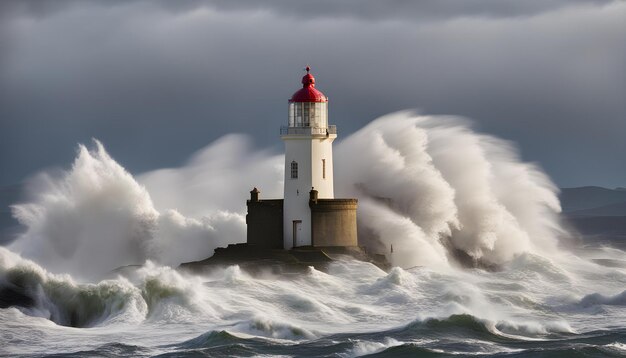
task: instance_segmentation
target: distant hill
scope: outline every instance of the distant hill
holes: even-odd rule
[[[624,208],[626,205],[626,192],[623,188],[611,189],[593,186],[585,186],[587,187],[567,188],[562,189],[559,197],[564,214],[577,213],[576,215],[608,215],[612,216],[625,215]]]
[[[626,248],[626,188],[610,189],[592,186],[587,187],[569,188],[561,189],[560,199],[565,220],[573,226],[587,241],[597,243],[607,243],[619,247]]]
[[[585,217],[594,216],[626,216],[626,202],[621,202],[614,204],[606,205],[588,209],[578,210],[567,212],[567,216],[587,216]]]

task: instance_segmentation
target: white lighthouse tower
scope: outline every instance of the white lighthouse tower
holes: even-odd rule
[[[302,79],[303,87],[293,94],[289,102],[288,124],[281,127],[281,137],[285,144],[285,162],[284,199],[261,199],[259,190],[255,187],[250,193],[250,198],[246,203],[247,245],[256,249],[284,249],[289,250],[295,247],[302,248],[292,252],[323,250],[330,252],[337,252],[350,248],[358,250],[357,221],[357,212],[358,200],[354,198],[334,198],[332,143],[337,136],[336,126],[328,124],[328,99],[324,94],[315,88],[315,80],[307,66],[307,73]],[[306,249],[300,247],[311,247]]]
[[[302,78],[303,88],[294,93],[289,102],[289,115],[288,126],[281,127],[281,137],[285,144],[285,167],[284,190],[283,223],[283,232],[284,248],[289,249],[293,247],[312,245],[312,224],[311,211],[309,205],[310,191],[315,188],[320,199],[334,199],[333,178],[333,166],[332,143],[336,137],[336,126],[328,124],[328,99],[324,94],[315,88],[315,78],[309,73],[310,68],[306,67],[307,74]]]

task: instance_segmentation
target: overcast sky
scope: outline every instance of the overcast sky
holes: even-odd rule
[[[282,149],[278,129],[286,120],[288,97],[299,88],[304,66],[311,64],[319,88],[330,97],[330,121],[338,125],[341,139],[379,116],[394,111],[415,108],[426,114],[452,114],[472,118],[476,129],[516,142],[525,160],[539,163],[560,187],[596,185],[611,187],[626,186],[626,1],[521,0],[411,1],[344,0],[304,1],[51,1],[1,0],[0,5],[0,186],[17,183],[41,169],[71,164],[78,143],[97,138],[103,142],[113,157],[133,173],[182,164],[192,153],[229,132],[251,133],[258,148],[273,146],[278,154]]]

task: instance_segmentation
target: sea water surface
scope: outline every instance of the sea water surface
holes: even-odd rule
[[[560,263],[527,253],[517,258],[497,273],[473,269],[437,271],[424,267],[402,269],[397,267],[385,272],[368,263],[347,259],[334,262],[325,273],[310,268],[305,274],[288,277],[268,274],[253,278],[235,266],[217,269],[203,275],[191,275],[151,263],[116,277],[95,283],[77,283],[70,276],[49,274],[35,264],[18,258],[4,250],[2,268],[5,279],[23,284],[38,295],[33,308],[10,308],[0,310],[2,354],[30,356],[239,356],[275,355],[289,356],[350,357],[372,354],[379,356],[447,356],[451,354],[497,356],[525,356],[532,353],[544,356],[623,356],[626,352],[626,290],[626,263],[621,252],[603,247],[585,252],[591,257],[613,258],[622,267],[607,267],[573,256]]]
[[[359,199],[359,236],[365,246],[386,254],[394,267],[387,272],[369,263],[339,256],[324,272],[311,268],[301,274],[245,273],[237,265],[213,268],[199,275],[174,269],[179,263],[209,257],[213,249],[245,238],[245,198],[253,185],[260,188],[264,198],[281,197],[283,156],[252,150],[243,136],[228,136],[197,153],[186,165],[133,176],[112,159],[99,142],[91,150],[81,145],[70,169],[37,174],[30,180],[23,198],[12,210],[25,229],[11,246],[0,248],[0,293],[19,292],[10,306],[0,309],[0,354],[6,356],[108,356],[314,356],[318,357],[397,356],[597,357],[626,355],[626,256],[623,250],[580,240],[559,221],[560,209],[554,185],[537,166],[520,161],[512,144],[472,131],[467,121],[458,118],[418,116],[400,112],[377,120],[335,146],[336,194]]]

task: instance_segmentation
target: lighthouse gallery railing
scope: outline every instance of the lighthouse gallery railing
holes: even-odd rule
[[[337,134],[336,125],[330,125],[326,127],[297,127],[281,126],[280,131],[280,135],[301,134],[322,135],[333,134]]]

